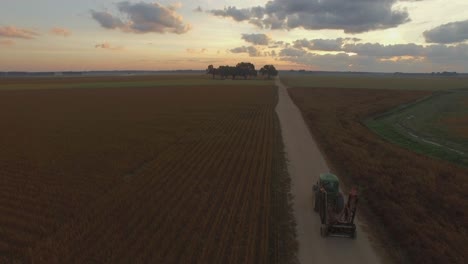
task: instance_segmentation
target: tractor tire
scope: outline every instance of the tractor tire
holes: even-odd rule
[[[351,235],[351,237],[353,240],[357,239],[357,230],[354,230]]]
[[[321,225],[320,232],[322,237],[327,237],[328,235],[328,229],[326,225]]]
[[[315,200],[314,203],[314,211],[318,213],[319,211],[319,205],[318,196],[316,192],[314,195]]]
[[[326,224],[326,220],[325,213],[326,208],[323,208],[323,205],[320,209],[320,216],[321,224]]]
[[[338,214],[339,214],[343,211],[344,207],[344,200],[343,193],[341,192],[339,192],[336,199],[335,209],[335,213]]]

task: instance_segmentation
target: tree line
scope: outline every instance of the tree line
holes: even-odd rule
[[[216,69],[213,65],[209,65],[206,71],[207,74],[211,74],[214,80],[218,74],[222,80],[231,76],[233,80],[237,77],[243,77],[244,79],[251,78],[256,78],[259,73],[263,76],[267,75],[269,80],[273,76],[277,76],[278,72],[273,65],[264,65],[258,72],[255,68],[255,65],[249,62],[241,62],[235,66],[220,66]]]

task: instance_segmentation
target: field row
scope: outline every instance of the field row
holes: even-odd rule
[[[270,240],[270,182],[273,169],[273,152],[277,143],[274,109],[276,94],[273,86],[247,87],[223,87],[152,89],[119,89],[24,91],[3,92],[6,97],[1,113],[10,126],[10,131],[4,132],[4,147],[0,152],[2,165],[0,201],[0,260],[41,263],[197,263],[271,263],[268,252]],[[14,98],[16,105],[28,105],[30,109],[19,110],[12,102]],[[82,105],[66,101],[81,98]],[[39,112],[30,111],[40,105],[44,108]],[[25,122],[15,122],[19,115]],[[33,121],[39,118],[45,122]]]
[[[163,263],[185,263],[190,262],[237,263],[241,262],[264,263],[267,255],[268,227],[268,179],[271,172],[272,108],[243,113],[224,118],[220,122],[200,132],[199,138],[194,140],[189,136],[180,140],[135,175],[127,186],[121,186],[95,203],[86,215],[77,219],[71,224],[49,239],[47,243],[36,248],[34,258],[49,263],[56,257],[67,262],[84,263],[92,261],[102,263],[156,262]],[[249,114],[248,120],[242,117]]]

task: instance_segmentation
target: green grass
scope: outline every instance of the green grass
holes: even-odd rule
[[[175,75],[134,76],[113,76],[91,77],[51,77],[29,78],[8,78],[0,79],[0,90],[24,90],[47,89],[73,89],[77,88],[82,89],[107,88],[141,88],[154,87],[183,86],[216,86],[239,85],[259,86],[268,85],[272,85],[273,81],[264,79],[260,77],[256,79],[243,80],[241,77],[234,80],[228,79],[224,80],[218,79],[214,79],[209,75],[192,74],[192,75]]]
[[[322,88],[326,87],[341,88],[355,88],[378,89],[426,90],[448,90],[453,89],[468,88],[468,78],[446,77],[406,77],[386,75],[382,76],[376,75],[358,75],[354,76],[346,75],[331,75],[309,74],[302,74],[282,73],[280,77],[283,83],[290,87],[301,87]]]
[[[334,75],[314,74],[282,73],[280,77],[282,82],[290,87],[327,88],[353,88],[376,89],[407,90],[421,90],[434,91],[434,95],[410,105],[402,105],[375,118],[364,121],[369,128],[389,141],[416,152],[438,158],[448,160],[463,166],[468,166],[468,136],[462,136],[453,127],[449,127],[442,121],[452,117],[457,118],[468,116],[468,108],[466,104],[468,100],[468,77],[463,77],[399,76],[362,74],[356,75],[338,74]]]
[[[411,105],[394,109],[384,114],[366,121],[366,125],[372,130],[389,141],[419,153],[446,160],[456,163],[463,166],[468,166],[468,135],[464,137],[443,123],[444,119],[452,117],[468,116],[468,110],[465,104],[465,100],[468,100],[468,91],[453,91],[451,92],[442,92],[436,93],[431,97]]]

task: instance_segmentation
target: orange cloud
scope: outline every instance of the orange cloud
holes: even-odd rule
[[[63,28],[56,27],[52,28],[50,32],[55,35],[60,36],[67,37],[71,35],[72,34],[70,30]]]
[[[4,27],[0,27],[0,37],[20,38],[23,39],[34,39],[37,35],[38,37],[39,33],[33,30],[21,28],[18,28],[14,26],[2,26]]]
[[[4,46],[9,47],[13,46],[16,43],[12,40],[6,39],[8,40],[0,40],[0,46]]]
[[[107,42],[99,44],[97,44],[95,46],[95,48],[99,48],[104,49],[115,51],[120,51],[124,49],[123,47],[119,46],[114,46]]]

